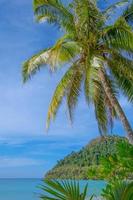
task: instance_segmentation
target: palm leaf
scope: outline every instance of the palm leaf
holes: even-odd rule
[[[23,78],[24,82],[28,80],[30,77],[36,73],[36,71],[40,70],[40,68],[43,64],[44,67],[47,63],[51,50],[50,49],[46,49],[33,56],[31,57],[33,58],[28,59],[23,65],[23,72],[22,70]]]
[[[104,134],[107,133],[107,124],[108,126],[107,112],[105,102],[105,94],[102,86],[100,82],[95,82],[96,86],[97,85],[95,90],[94,97],[95,113],[98,124],[100,134],[102,135],[104,132]]]
[[[51,70],[53,71],[57,68],[61,66],[67,62],[74,61],[75,57],[79,54],[80,49],[77,43],[73,41],[70,40],[69,35],[65,35],[64,37],[60,38],[52,48],[48,49],[46,49],[35,55],[24,63],[23,68],[23,78],[25,82],[27,80],[33,75],[43,66],[49,65]]]
[[[69,10],[65,8],[61,1],[57,0],[34,0],[34,10],[36,17],[38,21],[42,21],[47,20],[49,23],[53,23],[57,24],[60,28],[65,28],[65,30],[73,32],[75,32],[75,29],[73,16]]]
[[[114,25],[106,27],[103,32],[103,40],[108,46],[118,50],[124,50],[128,52],[132,52],[133,50],[133,33],[130,26],[127,24],[124,18],[119,18]]]
[[[95,68],[91,65],[90,64],[86,70],[85,84],[84,85],[86,98],[88,105],[90,102],[94,102],[95,112],[96,118],[98,123],[99,131],[102,135],[103,134],[107,133],[108,127],[109,126],[110,126],[112,130],[113,124],[113,119],[117,116],[115,111],[108,98],[104,91],[102,84],[99,78],[99,72],[98,74],[99,67],[95,65]],[[111,81],[108,76],[108,81],[112,91],[115,96],[117,95],[117,93],[116,86],[112,84],[112,81]]]
[[[133,83],[132,85],[133,79],[133,63],[132,61],[125,58],[119,54],[118,53],[114,53],[112,57],[112,59],[108,59],[108,65],[110,68],[111,72],[115,78],[120,88],[128,99],[129,101],[133,101]]]
[[[49,126],[50,120],[53,119],[56,114],[60,104],[61,103],[63,98],[66,94],[67,90],[68,90],[71,83],[71,80],[75,72],[75,68],[78,66],[75,64],[73,64],[68,70],[63,77],[56,88],[55,92],[54,93],[53,97],[48,110],[47,123],[47,129]]]
[[[120,1],[115,3],[106,8],[107,9],[103,11],[103,14],[106,18],[107,20],[109,16],[113,14],[111,13],[114,13],[117,8],[121,8],[121,7],[126,5],[129,1],[127,0],[122,0]]]
[[[87,183],[82,192],[80,190],[79,183],[76,181],[67,180],[67,181],[50,180],[44,180],[44,185],[40,188],[47,194],[41,195],[41,199],[58,200],[67,200],[65,199],[74,200],[85,200],[85,199],[87,195],[87,191],[88,187]]]
[[[76,72],[73,75],[72,80],[71,78],[71,83],[68,90],[67,95],[67,103],[69,111],[69,115],[72,122],[73,118],[73,111],[77,103],[80,92],[81,83],[83,78],[83,71],[82,73],[81,68],[78,69],[74,71]]]

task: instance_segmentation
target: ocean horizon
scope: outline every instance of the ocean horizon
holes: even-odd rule
[[[39,197],[42,192],[39,188],[40,185],[43,184],[43,179],[35,178],[7,178],[3,179],[4,178],[0,179],[0,199],[3,200],[39,200]],[[87,182],[88,182],[88,196],[92,195],[93,194],[100,196],[101,190],[105,187],[106,183],[103,181],[91,181],[93,180],[86,181],[82,181],[81,179],[80,184],[80,185],[82,189]]]

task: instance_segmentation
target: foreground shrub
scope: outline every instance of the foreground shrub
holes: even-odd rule
[[[46,200],[78,200],[85,200],[87,197],[88,184],[86,184],[86,185],[82,191],[80,189],[79,182],[75,181],[70,181],[70,180],[65,181],[51,180],[44,180],[44,185],[41,186],[41,188],[44,192],[45,193],[41,195],[41,199]],[[91,200],[93,199],[93,195],[90,199]]]
[[[133,200],[133,182],[125,181],[117,181],[113,182],[107,185],[105,189],[103,189],[102,196],[105,200]]]

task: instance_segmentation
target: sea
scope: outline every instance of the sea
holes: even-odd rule
[[[38,200],[40,199],[40,195],[43,193],[40,189],[39,187],[43,184],[43,181],[40,179],[0,179],[0,200]],[[100,196],[101,190],[106,186],[106,182],[102,181],[94,181],[88,180],[90,181],[80,181],[80,186],[82,189],[87,182],[88,184],[88,196],[90,196],[93,194]]]

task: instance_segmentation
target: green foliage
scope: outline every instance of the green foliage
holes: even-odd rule
[[[34,12],[36,17],[37,21],[42,22],[46,20],[50,23],[53,23],[61,28],[65,29],[66,31],[73,32],[74,34],[75,30],[74,21],[72,13],[70,12],[68,8],[67,8],[62,4],[60,0],[34,0],[33,3]]]
[[[73,117],[73,113],[77,103],[80,92],[80,86],[84,83],[84,91],[88,105],[91,101],[95,108],[95,113],[101,135],[107,133],[108,127],[112,127],[113,121],[117,117],[117,112],[115,106],[111,102],[103,83],[99,72],[102,71],[104,74],[113,97],[117,97],[116,92],[123,92],[132,103],[133,99],[133,87],[131,83],[133,78],[133,73],[131,73],[133,66],[127,57],[127,62],[130,62],[130,67],[125,64],[123,53],[124,51],[131,58],[133,50],[133,32],[130,26],[130,22],[133,15],[133,5],[130,1],[123,0],[111,5],[106,9],[101,11],[97,4],[97,1],[87,0],[73,0],[70,4],[65,5],[59,0],[34,0],[33,3],[34,12],[38,22],[42,22],[47,21],[48,23],[56,25],[63,30],[64,36],[59,39],[54,46],[35,55],[26,61],[23,66],[23,77],[25,82],[42,67],[47,66],[54,72],[58,68],[66,64],[71,68],[75,65],[75,72],[72,77],[69,78],[70,83],[64,85],[64,81],[60,81],[55,92],[49,108],[47,122],[47,127],[49,127],[50,122],[56,114],[64,96],[66,99],[71,120]],[[114,11],[123,5],[124,11],[121,16],[110,25],[108,25],[108,21],[110,14],[113,18]],[[122,58],[120,59],[114,59],[116,55]],[[125,77],[125,71],[129,75]],[[79,69],[77,71],[77,65]],[[67,74],[69,74],[69,68]]]
[[[44,192],[45,193],[41,195],[41,199],[50,200],[81,200],[85,200],[87,196],[88,185],[85,186],[82,192],[81,191],[79,185],[79,183],[75,181],[67,181],[49,180],[44,180],[44,185],[41,186],[41,188]],[[90,199],[91,200],[93,197],[90,198]]]
[[[114,182],[113,182],[107,185],[105,189],[103,189],[102,196],[102,198],[103,196],[105,200],[132,200],[133,198],[133,182],[123,181],[116,181]]]
[[[133,178],[133,145],[130,144],[125,140],[118,142],[116,146],[116,153],[113,155],[108,156],[105,160],[105,158],[101,158],[101,167],[100,165],[98,169],[94,169],[93,167],[93,172],[94,170],[96,174],[97,170],[100,175],[101,173],[101,178],[102,176],[106,176],[106,179],[111,180],[116,179],[123,180],[124,178],[131,179]]]
[[[124,94],[126,95],[124,96],[128,96],[128,100],[131,101],[133,100],[133,83],[132,85],[133,77],[133,62],[130,60],[126,58],[121,56],[121,55],[116,52],[115,51],[112,55],[112,59],[108,59],[108,63],[111,67],[110,69],[113,73],[117,80],[117,82],[118,86],[122,89]],[[122,66],[120,69],[119,66]]]
[[[69,108],[75,104],[76,96],[78,95],[78,91],[80,86],[80,80],[82,77],[82,73],[80,72],[80,68],[74,64],[69,69],[65,74],[58,85],[53,96],[53,98],[49,107],[47,123],[47,128],[49,125],[50,119],[55,117],[57,110],[61,102],[63,97],[66,92],[68,93],[68,102]],[[73,89],[75,93],[74,94],[72,97],[70,96],[73,91]],[[79,79],[79,80],[77,79],[78,77]],[[76,79],[75,77],[76,75]]]
[[[103,40],[107,43],[108,46],[112,48],[113,46],[113,49],[124,50],[128,51],[129,52],[133,50],[133,33],[131,27],[129,26],[124,18],[121,17],[115,22],[116,23],[111,26],[106,27],[103,31],[104,32],[103,36]]]
[[[110,180],[111,177],[114,177],[114,169],[116,171],[115,172],[121,172],[121,176],[120,177],[120,173],[118,173],[119,177],[125,178],[128,177],[132,178],[132,170],[133,172],[132,163],[133,162],[132,155],[132,148],[124,138],[116,137],[108,137],[110,136],[103,138],[98,138],[94,140],[78,152],[73,152],[62,160],[58,161],[57,165],[51,170],[46,174],[46,178],[53,179],[53,178],[58,179],[101,179]],[[120,145],[122,149],[118,152],[117,148],[118,144]],[[110,162],[110,159],[116,158],[117,156],[117,159],[114,164],[114,160]],[[126,166],[128,162],[128,169]],[[124,166],[122,167],[120,169],[120,166]],[[125,169],[123,173],[123,168]],[[130,148],[130,153],[129,151]],[[127,163],[126,161],[127,158]]]
[[[111,17],[109,16],[117,10],[117,8],[120,8],[126,5],[129,1],[127,0],[122,0],[118,2],[116,2],[108,7],[104,12],[103,10],[103,13],[108,20],[108,17]]]

